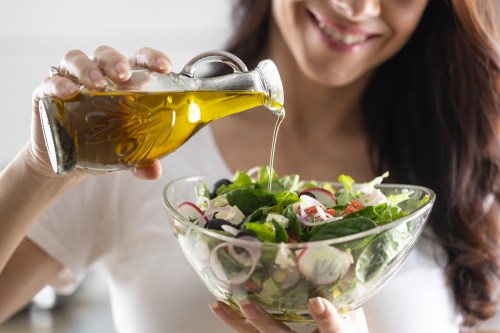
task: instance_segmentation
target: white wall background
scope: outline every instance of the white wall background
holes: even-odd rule
[[[90,55],[96,47],[104,44],[112,46],[128,56],[140,47],[147,46],[166,52],[173,62],[173,70],[178,71],[193,56],[204,51],[222,48],[230,32],[231,0],[142,0],[138,1],[126,0],[18,0],[14,1],[2,0],[0,7],[0,166],[10,160],[29,138],[31,113],[31,98],[33,90],[47,75],[49,66],[58,65],[65,52],[74,49],[80,49]]]

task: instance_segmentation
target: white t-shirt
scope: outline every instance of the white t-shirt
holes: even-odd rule
[[[174,237],[162,203],[162,189],[171,180],[183,176],[204,174],[230,178],[234,173],[225,163],[214,140],[210,128],[206,127],[175,152],[162,159],[163,177],[155,181],[136,180],[129,172],[117,172],[102,176],[89,177],[76,187],[70,190],[51,206],[29,232],[30,239],[63,264],[72,275],[75,286],[91,266],[101,264],[107,273],[114,322],[119,332],[143,333],[170,332],[232,332],[213,315],[208,306],[214,299],[184,257]],[[363,307],[371,333],[457,333],[459,329],[459,319],[450,289],[446,286],[443,268],[435,258],[440,256],[439,251],[423,236],[398,273]],[[313,328],[303,327],[299,331],[310,332]],[[65,277],[64,283],[69,287]]]

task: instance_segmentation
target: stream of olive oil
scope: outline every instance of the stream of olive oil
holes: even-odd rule
[[[274,162],[276,146],[277,137],[279,129],[279,128],[285,117],[285,110],[286,109],[282,108],[279,114],[274,130],[272,140],[270,159],[269,165],[268,186],[268,190],[271,191],[272,189],[272,173],[274,169]]]

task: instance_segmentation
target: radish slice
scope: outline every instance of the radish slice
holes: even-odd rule
[[[333,193],[326,189],[318,187],[312,187],[314,188],[309,188],[302,191],[301,192],[298,196],[305,195],[310,195],[314,198],[320,202],[326,207],[332,207],[336,205],[337,205],[337,199]]]
[[[178,208],[178,212],[184,217],[195,224],[199,225],[203,227],[208,221],[208,219],[197,205],[191,202],[187,201],[182,203],[181,203]]]
[[[323,203],[322,203],[318,200],[308,195],[303,194],[298,197],[302,200],[301,201],[305,206],[305,208],[308,208],[314,206],[323,206]]]
[[[352,258],[351,255],[332,246],[322,246],[320,247],[313,247],[307,248],[301,251],[298,258],[298,268],[305,278],[318,285],[329,284],[338,280],[347,273],[352,262]]]

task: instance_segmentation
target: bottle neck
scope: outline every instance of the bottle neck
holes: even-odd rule
[[[239,94],[244,94],[258,96],[261,103],[274,113],[280,115],[282,111],[283,103],[282,99],[274,98],[277,96],[282,96],[282,91],[276,92],[276,84],[271,81],[258,67],[256,70],[245,72],[237,72],[230,74],[211,78],[195,79],[199,81],[197,85],[199,90],[229,92],[236,92]],[[281,87],[281,82],[279,82],[279,87]]]
[[[198,81],[198,90],[219,91],[236,91],[261,93],[268,94],[264,87],[258,73],[252,71],[247,72],[239,72],[211,78],[194,79]]]

